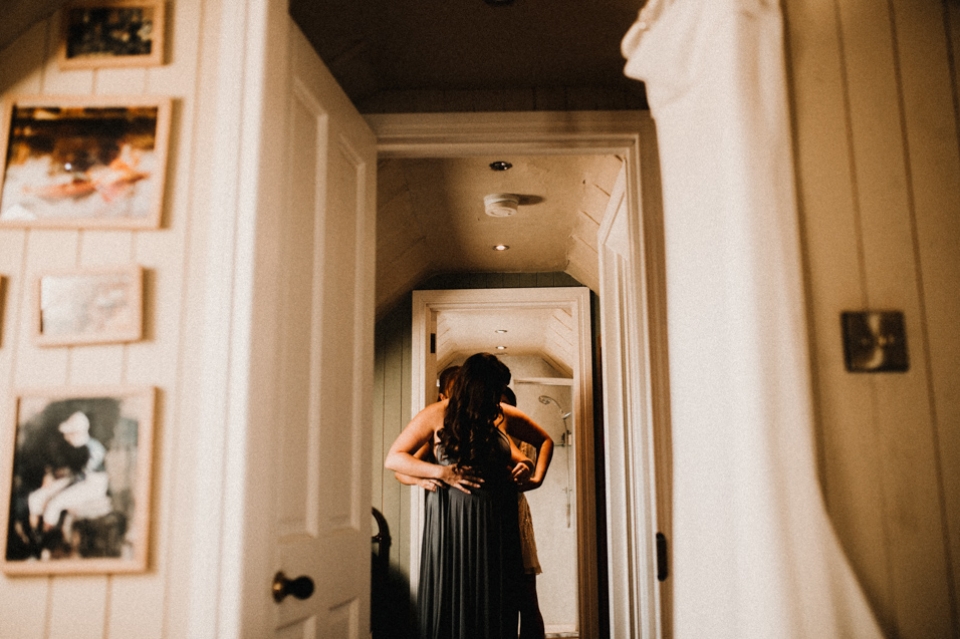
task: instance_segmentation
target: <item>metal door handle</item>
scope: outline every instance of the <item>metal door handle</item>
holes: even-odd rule
[[[297,599],[304,600],[310,597],[313,593],[315,588],[313,580],[308,576],[303,575],[291,580],[285,576],[283,572],[279,570],[274,577],[272,585],[272,592],[274,600],[280,604],[286,596],[291,595]]]

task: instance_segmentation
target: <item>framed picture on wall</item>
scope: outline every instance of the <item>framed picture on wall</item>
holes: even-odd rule
[[[35,340],[38,345],[51,346],[137,341],[142,337],[143,315],[143,271],[140,266],[128,266],[49,272],[39,275],[37,282]]]
[[[92,389],[55,389],[24,392],[16,398],[14,419],[4,427],[7,437],[2,465],[8,507],[0,510],[5,534],[2,568],[7,574],[92,573],[138,572],[146,569],[150,527],[149,509],[155,389],[151,387],[112,387]]]
[[[163,0],[75,0],[66,4],[60,13],[62,34],[58,55],[59,66],[63,69],[144,66],[159,65],[163,63],[165,6]]]
[[[0,131],[0,144],[5,160],[0,170],[0,227],[39,227],[140,229],[159,228],[165,180],[171,104],[170,99],[150,96],[95,96],[73,97],[42,96],[15,98],[5,103]]]

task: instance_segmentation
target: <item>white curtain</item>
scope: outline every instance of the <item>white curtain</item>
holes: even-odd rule
[[[678,639],[874,638],[882,636],[828,519],[816,475],[809,365],[780,8],[776,0],[651,0],[622,42],[628,77],[644,80],[659,139],[664,204],[674,479],[674,629]]]

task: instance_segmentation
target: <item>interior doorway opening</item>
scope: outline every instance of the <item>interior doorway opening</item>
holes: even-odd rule
[[[662,272],[649,274],[648,263],[655,266],[662,256],[658,247],[658,213],[644,218],[640,213],[643,200],[652,198],[645,191],[660,188],[654,179],[641,184],[641,154],[646,165],[656,161],[655,142],[642,151],[639,139],[646,134],[651,142],[654,130],[647,114],[637,113],[477,114],[367,116],[377,137],[380,161],[396,158],[431,158],[457,156],[594,153],[616,156],[624,165],[619,198],[624,214],[615,229],[623,236],[607,235],[620,251],[620,260],[632,266],[626,299],[618,299],[619,309],[632,305],[639,310],[632,314],[630,330],[637,330],[631,355],[640,354],[640,359],[613,373],[617,385],[627,376],[640,396],[630,401],[647,406],[655,404],[649,368],[665,364],[642,356],[651,338],[647,313],[648,280],[655,282]],[[585,626],[582,636],[666,637],[661,610],[661,585],[656,582],[656,540],[658,524],[652,449],[644,443],[652,440],[653,416],[640,410],[617,410],[612,424],[608,419],[603,428],[618,442],[629,439],[631,446],[606,473],[611,485],[607,511],[614,507],[619,512],[603,517],[610,526],[609,537],[623,542],[605,558],[610,571],[610,590],[601,594],[603,612],[609,611],[609,626],[593,636]],[[377,379],[393,378],[402,396],[411,388],[415,378],[402,369],[390,371],[377,360]],[[381,454],[413,413],[413,403],[397,398],[398,408],[383,408],[404,414],[390,436],[379,442]],[[408,364],[414,360],[412,345],[395,348],[397,359]],[[413,566],[397,551],[397,568],[409,578]],[[411,516],[398,507],[400,530],[412,528]],[[412,535],[394,541],[395,550],[414,544]],[[374,482],[393,480],[384,476],[375,456]],[[386,388],[375,400],[388,400]],[[602,268],[602,256],[594,257],[598,269]],[[665,367],[656,372],[665,378]]]
[[[599,577],[602,561],[597,542],[602,527],[598,529],[593,402],[593,356],[591,332],[590,294],[586,287],[553,287],[415,291],[413,295],[412,358],[412,405],[413,413],[435,400],[435,380],[441,369],[479,351],[495,352],[511,369],[518,406],[548,430],[555,442],[554,460],[543,486],[527,494],[537,537],[537,550],[544,572],[538,579],[537,591],[548,637],[597,637],[601,631],[600,590],[606,587]],[[423,491],[412,491],[410,500],[411,522],[411,583],[416,585],[423,502]]]

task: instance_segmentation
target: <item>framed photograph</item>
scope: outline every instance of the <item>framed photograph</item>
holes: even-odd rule
[[[91,573],[137,572],[146,570],[150,527],[149,500],[151,493],[152,436],[155,401],[155,388],[120,387],[93,389],[57,389],[27,392],[17,396],[11,436],[3,450],[13,458],[3,462],[8,508],[3,511],[5,538],[2,570],[9,574]]]
[[[126,342],[142,339],[143,269],[134,265],[119,268],[115,267],[48,272],[38,277],[35,331],[35,343],[46,346]]]
[[[163,61],[164,37],[164,2],[160,0],[79,0],[66,3],[61,12],[62,37],[58,55],[60,69],[143,66],[161,65]]]
[[[169,99],[146,96],[101,96],[67,97],[43,96],[28,98],[15,98],[5,104],[0,136],[4,162],[0,170],[0,227],[36,227],[137,229],[158,228],[160,224],[166,167],[171,103]]]

